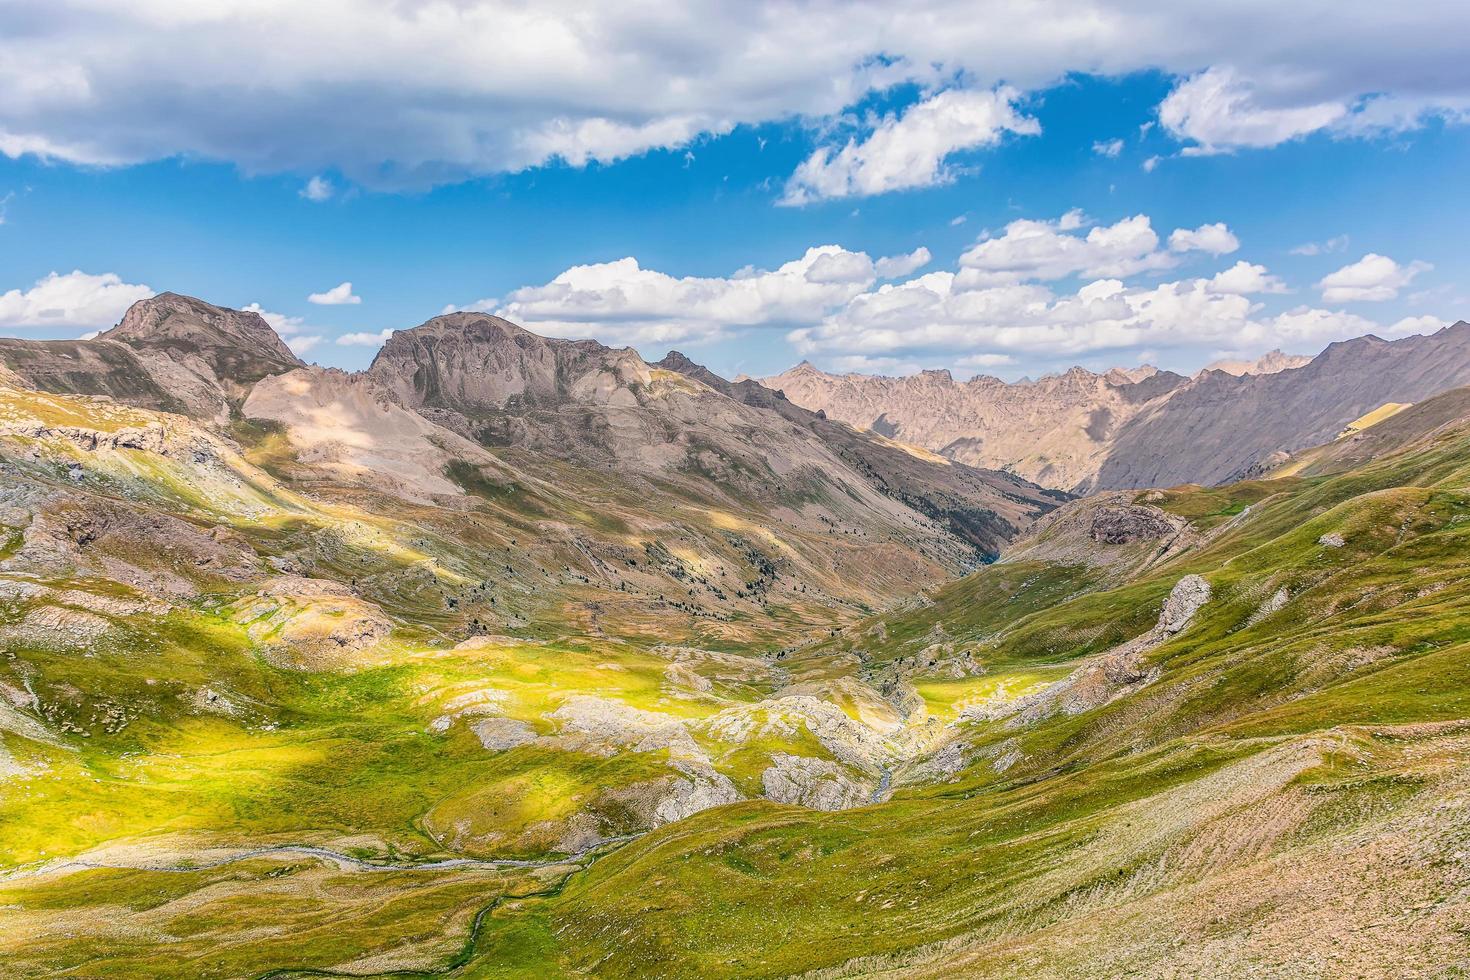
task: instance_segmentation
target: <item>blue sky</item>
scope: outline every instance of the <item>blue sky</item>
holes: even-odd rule
[[[395,22],[375,0],[327,2],[388,33],[342,40],[341,65],[297,67],[329,21],[238,10],[219,23],[166,0],[149,0],[134,20],[72,1],[0,10],[0,121],[0,334],[68,338],[111,325],[131,300],[165,288],[235,307],[258,304],[310,361],[354,369],[370,361],[382,330],[409,327],[452,307],[496,310],[538,331],[634,345],[650,359],[675,346],[727,375],[774,373],[805,357],[824,367],[897,373],[933,366],[1012,377],[1066,368],[1150,362],[1189,371],[1221,355],[1254,355],[1277,346],[1301,354],[1371,330],[1390,337],[1470,317],[1465,173],[1470,153],[1470,82],[1463,61],[1467,16],[1451,5],[1376,25],[1307,46],[1309,21],[1275,24],[1278,35],[1303,31],[1303,45],[1258,43],[1246,24],[1217,42],[1176,43],[1169,32],[1198,28],[1099,4],[1058,6],[1057,17],[1105,13],[1095,50],[1058,51],[1023,25],[1010,45],[999,23],[949,51],[906,50],[903,26],[874,20],[869,46],[800,48],[803,30],[821,37],[823,6],[794,28],[752,17],[722,34],[693,17],[638,10],[618,22],[579,23],[577,42],[613,66],[487,83],[451,74],[415,96],[391,87],[425,66],[414,33],[441,31],[436,21]],[[215,36],[261,57],[201,83],[155,78],[144,51],[171,32],[194,47]],[[472,66],[523,37],[561,51],[567,40],[494,20],[497,43],[478,48],[472,29],[457,56]],[[963,33],[987,17],[976,5],[937,5]],[[364,72],[351,56],[355,44],[397,53]],[[752,67],[752,43],[782,44],[799,44]],[[1124,26],[1141,35],[1136,53],[1115,51]],[[882,8],[849,4],[848,17],[861,26]],[[303,51],[270,42],[285,28]],[[245,76],[274,70],[264,87]]]

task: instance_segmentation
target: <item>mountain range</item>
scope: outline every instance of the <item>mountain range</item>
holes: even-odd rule
[[[1428,337],[1339,343],[1302,366],[1271,356],[1244,372],[1075,371],[1036,381],[836,378],[799,367],[790,386],[724,379],[675,351],[653,364],[631,350],[541,337],[493,315],[454,312],[391,335],[368,370],[350,373],[302,363],[258,315],[162,293],[92,341],[0,341],[0,963],[15,977],[596,976],[1439,976],[1463,963],[1470,910],[1470,414],[1465,323]],[[944,454],[911,443],[903,405],[927,422]],[[862,409],[857,426],[812,401],[826,390]]]
[[[1462,321],[1432,334],[1387,341],[1370,335],[1334,344],[1310,360],[1273,353],[1256,362],[1216,364],[1191,378],[1146,368],[1097,374],[1077,367],[1055,376],[1009,384],[985,375],[958,383],[948,371],[926,371],[907,377],[826,374],[807,363],[761,381],[804,407],[972,465],[1006,470],[1046,486],[1076,493],[1188,483],[1221,484],[1257,472],[1291,454],[1324,442],[1385,403],[1412,403],[1470,381],[1470,325]]]

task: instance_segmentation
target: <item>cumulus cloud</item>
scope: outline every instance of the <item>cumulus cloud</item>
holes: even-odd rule
[[[377,332],[353,332],[340,335],[336,339],[336,344],[343,346],[368,346],[375,347],[380,346],[388,340],[394,332],[394,328],[386,328]]]
[[[921,246],[910,253],[880,258],[873,264],[878,278],[890,279],[904,277],[929,264],[932,259],[931,252],[925,247]]]
[[[263,309],[259,303],[253,302],[242,309],[258,314],[276,332],[293,352],[300,357],[323,342],[324,337],[318,333],[307,332],[313,329],[307,325],[303,318],[291,316]]]
[[[1187,155],[1206,155],[1246,148],[1272,147],[1320,131],[1339,136],[1369,136],[1413,130],[1433,116],[1457,123],[1470,122],[1470,94],[1462,77],[1449,91],[1416,94],[1372,93],[1349,87],[1325,85],[1322,78],[1280,65],[1249,77],[1229,65],[1217,65],[1187,77],[1176,86],[1159,106],[1158,117],[1165,130],[1177,139],[1191,143],[1182,151]],[[1427,77],[1420,84],[1434,84]]]
[[[1227,294],[1244,295],[1287,292],[1285,284],[1279,277],[1269,273],[1265,266],[1251,263],[1242,260],[1236,262],[1233,266],[1217,274],[1209,280],[1209,288],[1216,293]]]
[[[1076,209],[1054,222],[1024,219],[1008,223],[1002,236],[982,240],[960,256],[961,285],[971,287],[1027,280],[1054,280],[1077,274],[1089,277],[1125,277],[1148,271],[1166,270],[1178,264],[1176,253],[1199,250],[1220,254],[1239,245],[1224,224],[1202,226],[1194,230],[1176,229],[1170,236],[1170,251],[1162,251],[1148,215],[1134,215],[1107,226],[1098,225],[1078,234],[1090,221]]]
[[[422,186],[563,161],[575,166],[688,143],[739,125],[802,119],[829,121],[864,98],[909,83],[931,93],[958,78],[975,94],[1004,82],[1030,92],[1080,71],[1114,76],[1155,68],[1182,78],[1161,121],[1204,150],[1267,144],[1337,122],[1341,130],[1403,128],[1465,107],[1470,75],[1462,50],[1470,16],[1464,4],[1305,0],[1296,4],[1140,4],[1114,0],[1052,4],[1044,17],[1008,0],[926,0],[792,5],[781,0],[656,5],[504,0],[319,0],[310,4],[173,0],[9,0],[0,14],[0,152],[102,166],[179,156],[232,162],[248,172],[336,173],[368,186]],[[865,166],[835,167],[829,186],[848,192],[944,174],[943,151],[936,146],[901,165],[878,165],[875,145]]]
[[[64,274],[53,272],[37,281],[28,289],[13,288],[0,295],[0,328],[71,327],[110,327],[119,321],[122,315],[133,303],[155,294],[148,285],[126,283],[115,273],[91,274],[75,270]]]
[[[833,244],[808,249],[803,256],[771,270],[744,268],[729,277],[677,277],[642,267],[635,258],[571,267],[544,285],[525,287],[511,292],[495,312],[536,332],[565,337],[596,337],[607,342],[630,344],[672,343],[713,338],[733,327],[787,326],[813,322],[871,286],[879,275],[875,264],[866,253],[852,252]],[[917,253],[896,259],[917,261]],[[489,304],[482,302],[470,306],[483,309]]]
[[[789,331],[788,339],[802,356],[892,358],[989,355],[1034,359],[1074,358],[1102,351],[1217,347],[1302,349],[1374,330],[1376,324],[1354,314],[1302,307],[1276,316],[1263,315],[1260,305],[1240,292],[1221,290],[1212,279],[1186,279],[1148,287],[1130,286],[1118,279],[1097,280],[1068,293],[1024,282],[968,289],[958,274],[936,272],[899,284],[884,285],[859,296],[818,324]]]
[[[1174,252],[1202,251],[1217,256],[1237,251],[1240,243],[1238,239],[1223,222],[1202,225],[1195,229],[1176,229],[1169,235],[1169,248]]]
[[[1344,102],[1331,100],[1301,105],[1269,103],[1254,85],[1229,67],[1213,67],[1183,80],[1159,106],[1159,119],[1165,129],[1178,139],[1191,141],[1194,145],[1186,149],[1186,153],[1209,154],[1241,147],[1262,147],[1273,146],[1322,129],[1340,120],[1348,111]]]
[[[1093,152],[1098,155],[1109,158],[1115,158],[1120,155],[1124,147],[1124,141],[1120,138],[1115,138],[1110,140],[1093,142],[1092,147]]]
[[[1416,261],[1403,266],[1389,257],[1375,253],[1369,253],[1359,260],[1341,268],[1325,277],[1318,284],[1325,302],[1331,303],[1390,300],[1396,298],[1401,290],[1422,272],[1433,268],[1427,263]]]
[[[874,195],[890,191],[931,186],[951,181],[954,172],[946,165],[952,154],[997,143],[1004,133],[1039,134],[1041,125],[1033,118],[1018,113],[1015,104],[1021,95],[1014,88],[1002,87],[992,91],[951,89],[923,100],[900,114],[883,117],[862,139],[850,138],[842,148],[820,147],[799,166],[788,181],[780,204],[801,205],[824,199]]]
[[[308,302],[318,305],[356,305],[361,303],[361,298],[353,293],[351,281],[345,281],[323,292],[310,294],[307,298]]]

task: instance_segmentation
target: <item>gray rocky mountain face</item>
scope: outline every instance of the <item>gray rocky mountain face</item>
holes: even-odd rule
[[[1177,485],[1188,482],[1211,485],[1254,475],[1274,452],[1292,453],[1333,440],[1352,421],[1389,402],[1413,403],[1470,383],[1470,325],[1462,321],[1431,335],[1408,337],[1390,342],[1371,335],[1331,345],[1304,367],[1263,375],[1234,376],[1210,371],[1139,415],[1117,435],[1093,482],[1082,489]]]
[[[1386,341],[1371,335],[1332,345],[1308,362],[1274,352],[1255,362],[1226,363],[1190,378],[1148,370],[1097,374],[1078,368],[1056,376],[1010,384],[985,376],[958,383],[945,371],[929,371],[903,378],[826,374],[806,363],[762,382],[804,407],[976,465],[1014,472],[1043,485],[1076,492],[1198,483],[1211,485],[1257,475],[1298,451],[1331,440],[1351,422],[1389,402],[1413,403],[1470,382],[1470,324],[1461,322],[1433,334]]]
[[[222,421],[243,401],[251,386],[265,377],[291,371],[304,366],[260,315],[253,312],[232,310],[173,293],[163,293],[132,305],[117,326],[90,341],[34,341],[0,338],[0,361],[27,386],[44,391],[106,396],[139,407]]]
[[[166,292],[132,306],[117,326],[91,341],[0,341],[0,363],[19,384],[47,391],[109,396],[124,404],[173,412],[223,428],[235,418],[253,418],[286,428],[301,463],[330,471],[332,479],[360,482],[416,500],[460,493],[465,480],[508,486],[550,476],[563,463],[598,472],[618,485],[647,495],[655,484],[687,505],[753,505],[825,534],[872,540],[893,539],[957,568],[995,555],[1021,528],[1065,499],[1009,474],[984,471],[902,447],[799,408],[754,383],[732,385],[689,361],[650,366],[634,350],[542,337],[482,312],[449,314],[392,335],[367,371],[354,374],[306,366],[260,316]]]

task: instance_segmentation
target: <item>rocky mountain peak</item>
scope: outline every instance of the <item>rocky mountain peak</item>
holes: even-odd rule
[[[180,357],[196,355],[204,360],[221,380],[234,383],[251,383],[265,376],[303,367],[303,363],[258,313],[215,306],[195,298],[168,292],[132,304],[117,326],[102,334],[99,339],[124,343],[136,349],[164,350]]]
[[[571,399],[595,401],[612,395],[618,387],[649,380],[650,368],[632,349],[612,349],[592,340],[570,340],[542,337],[500,317],[474,311],[440,315],[413,329],[395,332],[384,345],[366,373],[375,380],[396,393],[407,405],[450,409],[470,415],[516,407],[552,407]]]

